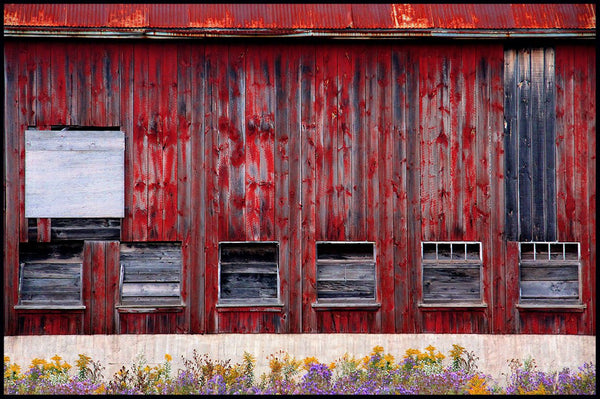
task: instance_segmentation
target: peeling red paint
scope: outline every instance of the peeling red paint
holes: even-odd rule
[[[45,4],[5,4],[4,9],[4,27],[107,28],[224,29],[271,30],[275,32],[285,30],[316,29],[356,31],[363,29],[541,29],[596,29],[595,8],[593,4],[174,4],[73,4],[67,5]]]

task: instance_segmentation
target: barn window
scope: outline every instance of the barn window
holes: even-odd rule
[[[551,241],[556,239],[556,175],[555,152],[556,143],[555,130],[555,77],[554,50],[550,48],[519,48],[505,50],[504,88],[505,100],[505,152],[506,238],[510,241]]]
[[[580,248],[579,243],[569,242],[521,242],[519,245],[520,305],[530,304],[549,305],[580,305]]]
[[[325,304],[329,303],[352,304],[364,302],[373,303],[376,299],[376,272],[375,249],[374,243],[370,242],[316,242],[316,271],[317,297],[318,303]]]
[[[46,243],[21,243],[19,247],[19,258],[20,262],[19,275],[19,299],[15,309],[83,309],[82,290],[83,241],[76,242]]]
[[[278,242],[220,242],[219,247],[219,304],[229,306],[246,306],[279,305],[279,291]]]
[[[422,292],[424,304],[445,304],[455,306],[464,303],[482,303],[482,271],[481,242],[460,242],[422,242]]]
[[[181,243],[122,243],[120,247],[120,307],[157,307],[182,306],[181,288],[182,272]]]
[[[124,214],[124,132],[112,130],[68,130],[25,130],[25,218],[122,218]]]

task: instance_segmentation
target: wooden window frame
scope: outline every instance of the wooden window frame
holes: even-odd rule
[[[51,257],[22,261],[19,265],[18,288],[18,303],[13,308],[18,311],[21,310],[82,310],[86,308],[83,302],[83,242],[81,242],[81,251],[77,257],[62,258],[60,255]],[[79,288],[78,299],[70,301],[59,300],[46,302],[33,300],[23,300],[22,295],[24,274],[29,265],[36,265],[45,268],[49,268],[61,266],[69,266],[77,271],[74,278],[78,278]],[[52,243],[24,243],[24,245],[32,245],[38,247],[58,247],[69,244],[64,242],[60,244]],[[44,277],[37,277],[47,282],[52,279],[48,276]],[[59,279],[59,277],[54,277],[54,279]]]
[[[224,311],[228,308],[260,308],[265,309],[282,307],[281,299],[280,258],[280,250],[278,241],[220,241],[218,247],[218,295],[218,300],[216,306],[220,311]],[[223,246],[254,246],[257,245],[273,245],[275,250],[274,271],[266,274],[276,274],[276,297],[272,298],[261,298],[257,297],[243,298],[222,298],[222,285],[223,281],[222,274],[223,265],[232,264],[236,264],[236,262],[223,262],[222,257],[222,252]],[[268,262],[256,262],[257,263],[270,263]],[[256,273],[260,275],[265,273]],[[247,262],[251,264],[255,262]],[[229,274],[237,274],[233,272]]]
[[[181,242],[122,242],[120,246],[119,293],[119,300],[116,307],[121,313],[133,309],[145,309],[150,310],[163,309],[179,309],[184,307],[182,291],[183,279],[183,262]],[[145,257],[148,253],[148,248],[155,247],[176,246],[179,253],[179,258],[174,258],[173,261],[178,262],[178,278],[171,281],[144,280],[144,279],[129,281],[125,281],[125,275],[127,266],[127,262],[123,262],[123,252],[122,250],[124,246],[133,247],[147,247],[142,251]],[[179,284],[179,296],[169,295],[156,296],[162,298],[170,297],[175,299],[167,301],[163,299],[158,299],[154,301],[152,299],[138,300],[137,302],[125,300],[123,295],[125,284],[130,283],[163,284]],[[153,298],[149,295],[137,298]],[[172,263],[174,262],[164,262],[164,264]]]
[[[337,308],[347,310],[376,310],[380,308],[380,303],[377,302],[378,296],[378,279],[377,260],[376,243],[372,241],[317,241],[315,245],[315,270],[316,292],[316,301],[311,306],[316,310],[331,310]],[[346,280],[347,265],[361,265],[366,263],[372,264],[373,284],[373,296],[365,298],[357,296],[353,297],[352,296],[333,298],[319,297],[319,267],[327,265],[334,266],[337,264],[344,267],[344,282],[349,281],[368,281],[365,279],[354,279]],[[319,256],[319,246],[323,245],[339,246],[366,245],[370,245],[372,249],[372,257],[359,259],[343,259],[344,254],[340,254],[340,259],[321,259]]]
[[[582,310],[586,307],[582,303],[582,295],[581,246],[579,242],[538,241],[530,241],[526,242],[519,242],[519,301],[516,307],[525,310],[555,310],[566,309]],[[545,285],[549,285],[549,289],[553,291],[560,289],[560,284],[564,286],[566,281],[577,283],[577,295],[565,296],[554,296],[533,295],[529,291],[525,296],[522,292],[533,290],[534,286],[525,288],[525,281],[532,282],[527,284],[538,284],[543,291]],[[548,268],[547,273],[552,273],[552,269],[561,268],[563,274],[566,268],[577,269],[576,273],[570,272],[577,275],[577,280],[572,278],[568,280],[553,280],[547,275],[538,280],[532,277],[540,274],[540,269]],[[576,251],[567,252],[567,246],[576,247]],[[524,273],[533,273],[524,280]]]
[[[450,308],[455,309],[460,308],[469,309],[486,308],[487,304],[484,302],[483,281],[483,270],[482,243],[478,241],[423,241],[421,244],[421,301],[418,305],[422,309]],[[475,299],[459,298],[452,298],[436,299],[426,297],[425,287],[426,269],[438,270],[445,269],[451,270],[470,269],[477,269],[479,276],[478,282],[479,290],[479,297]],[[450,258],[440,257],[440,245],[447,246],[450,250]],[[425,255],[425,245],[435,246],[435,257],[433,258]],[[478,246],[476,258],[469,257],[468,245],[474,245]],[[459,251],[462,246],[462,251]]]

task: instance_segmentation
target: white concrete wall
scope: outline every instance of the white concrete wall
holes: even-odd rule
[[[510,374],[508,360],[515,358],[523,360],[529,357],[534,358],[539,370],[554,371],[567,367],[574,369],[586,362],[596,362],[596,336],[556,335],[492,335],[470,334],[230,334],[198,335],[172,334],[168,335],[99,335],[37,336],[4,336],[4,355],[10,357],[10,361],[19,364],[24,372],[33,358],[48,359],[57,354],[74,367],[79,354],[84,353],[105,366],[104,376],[107,380],[123,365],[130,367],[138,355],[143,355],[150,366],[163,363],[165,354],[171,354],[174,376],[178,368],[183,368],[182,358],[191,359],[194,348],[198,354],[206,353],[213,359],[241,362],[244,350],[257,357],[256,376],[268,370],[268,356],[282,350],[300,360],[313,356],[322,362],[329,363],[338,359],[346,353],[359,358],[369,354],[376,345],[382,346],[385,352],[393,355],[400,362],[408,348],[423,350],[431,345],[448,357],[453,344],[459,344],[480,358],[477,363],[479,370],[491,375],[503,386],[506,381],[506,375]]]

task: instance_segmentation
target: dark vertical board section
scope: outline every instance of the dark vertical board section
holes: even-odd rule
[[[204,155],[206,162],[205,176],[206,188],[205,219],[207,227],[205,231],[204,286],[203,294],[204,304],[204,332],[215,332],[217,328],[215,307],[218,295],[218,276],[217,272],[218,258],[218,243],[220,235],[226,234],[221,229],[223,224],[219,223],[222,201],[219,188],[220,179],[219,170],[220,151],[219,146],[219,129],[218,125],[220,116],[219,112],[220,106],[219,96],[220,89],[225,83],[220,78],[222,74],[223,63],[218,60],[227,59],[228,49],[208,44],[205,49],[205,70],[206,74],[205,107]]]
[[[544,239],[548,241],[555,241],[557,238],[556,207],[556,140],[555,123],[556,119],[555,70],[555,50],[552,48],[544,48],[544,57],[543,102],[541,106],[544,117],[542,121],[542,129],[545,133],[542,145],[544,155],[542,162],[544,166],[543,175],[544,186],[541,195],[544,200]]]
[[[404,296],[407,302],[407,308],[396,308],[396,316],[397,324],[403,328],[400,330],[413,333],[421,330],[418,324],[419,312],[415,298],[420,298],[421,293],[420,276],[420,244],[422,237],[422,215],[420,209],[420,196],[421,178],[420,169],[421,161],[420,142],[421,130],[420,126],[421,114],[420,102],[421,92],[419,84],[421,80],[420,73],[420,49],[416,47],[408,47],[406,61],[407,69],[407,142],[407,234],[408,238],[407,261],[405,272],[405,282],[403,286],[397,286],[395,290],[404,290]]]
[[[544,188],[547,184],[545,173],[547,167],[545,154],[546,150],[545,141],[545,137],[548,133],[545,128],[545,121],[548,117],[545,111],[545,97],[544,72],[545,68],[544,49],[540,48],[531,49],[531,94],[530,98],[531,104],[531,158],[532,210],[532,239],[536,241],[546,240],[546,217],[545,213],[546,203],[551,199],[544,196]]]
[[[195,332],[205,332],[205,326],[204,318],[205,312],[205,238],[208,234],[206,208],[212,206],[211,200],[207,195],[208,190],[206,182],[208,181],[207,166],[209,161],[206,157],[206,151],[211,147],[207,145],[207,121],[204,114],[210,109],[210,103],[205,103],[208,78],[204,53],[204,46],[197,48],[193,46],[190,50],[190,65],[191,69],[189,86],[190,94],[190,102],[186,104],[186,116],[189,111],[190,117],[185,119],[191,121],[190,146],[189,158],[185,162],[187,174],[187,182],[186,189],[189,194],[188,198],[190,213],[187,217],[190,221],[189,252],[189,262],[184,263],[184,267],[189,271],[188,302],[190,309],[190,331]]]
[[[317,104],[322,105],[322,100],[316,101],[317,93],[317,66],[314,46],[302,46],[300,50],[300,114],[302,143],[301,148],[301,167],[302,185],[301,196],[302,206],[301,210],[302,248],[301,252],[302,276],[302,312],[301,316],[302,326],[301,332],[316,332],[316,315],[310,304],[316,299],[315,243],[317,231],[317,206],[316,197],[318,188],[315,177],[322,157],[322,148],[319,142],[317,123],[319,119]]]
[[[125,207],[121,230],[121,239],[124,241],[133,241],[134,203],[134,170],[135,166],[134,135],[134,70],[135,72],[133,46],[127,45],[119,48],[120,94],[119,128],[125,133],[124,175],[124,203]]]
[[[490,227],[491,233],[489,241],[484,250],[488,252],[489,266],[483,270],[488,273],[487,280],[490,286],[489,303],[489,332],[498,333],[506,330],[510,324],[510,317],[506,303],[507,299],[506,269],[505,256],[506,247],[504,234],[505,210],[505,184],[506,174],[504,168],[504,157],[505,151],[503,139],[504,114],[503,65],[504,48],[500,45],[491,47],[489,55],[491,91],[490,92],[490,104],[491,108],[490,121],[490,169],[491,173],[490,180]]]
[[[20,230],[21,229],[20,218],[21,214],[20,209],[19,148],[20,138],[24,135],[24,131],[21,127],[23,105],[20,103],[21,95],[26,78],[19,70],[19,61],[19,47],[7,43],[4,47],[4,70],[5,83],[4,104],[4,145],[2,159],[4,163],[4,203],[6,207],[3,220],[3,279],[5,286],[18,287],[18,274]],[[4,331],[7,336],[15,333],[14,319],[15,315],[13,307],[18,301],[18,291],[14,289],[4,294],[3,309]],[[27,228],[23,235],[27,242]]]
[[[525,241],[532,240],[533,236],[532,227],[532,204],[533,200],[532,193],[532,157],[531,106],[531,56],[530,49],[519,49],[517,52],[518,63],[517,70],[517,98],[519,102],[517,106],[518,158],[518,187],[519,209],[519,241]]]
[[[517,84],[517,55],[515,50],[507,48],[504,52],[504,118],[505,186],[505,207],[506,211],[505,230],[505,235],[507,240],[518,240],[518,228],[519,224],[518,219],[518,170],[517,166],[518,152],[517,107],[518,99],[516,90]]]

